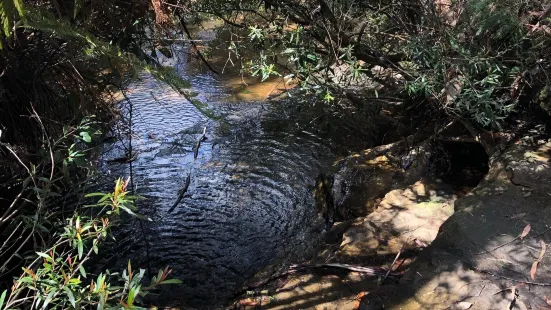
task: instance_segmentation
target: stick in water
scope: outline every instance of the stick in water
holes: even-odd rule
[[[183,198],[185,194],[186,193],[190,183],[190,176],[191,174],[189,173],[185,181],[185,183],[178,197],[178,198],[171,208],[168,211],[168,213],[171,213],[180,202]]]
[[[206,136],[206,127],[204,127],[203,130],[203,132],[201,136],[197,141],[195,144],[194,149],[194,161],[197,158],[199,149],[200,147],[201,142],[205,140]]]

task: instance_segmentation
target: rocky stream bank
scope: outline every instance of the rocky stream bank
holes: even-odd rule
[[[551,142],[539,127],[519,136],[506,135],[492,146],[493,153],[487,156],[487,148],[474,141],[433,137],[404,154],[402,142],[376,147],[347,157],[335,163],[332,173],[318,182],[318,211],[326,218],[327,228],[324,241],[316,253],[304,266],[313,266],[275,277],[250,291],[232,306],[238,309],[496,309],[551,309],[551,275],[548,270],[551,262],[545,248],[551,240],[551,209],[547,206],[551,190],[549,162],[551,157]],[[353,271],[348,266],[370,266],[374,272]],[[441,165],[433,158],[444,158],[448,165]]]

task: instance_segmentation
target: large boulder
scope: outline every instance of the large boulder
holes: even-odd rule
[[[362,264],[368,261],[379,261],[379,263],[390,263],[388,258],[392,258],[400,251],[406,251],[424,245],[429,244],[435,239],[440,225],[453,214],[453,202],[456,198],[451,187],[438,181],[425,178],[406,188],[393,190],[386,194],[373,213],[355,222],[344,234],[339,248],[332,260],[345,263]]]

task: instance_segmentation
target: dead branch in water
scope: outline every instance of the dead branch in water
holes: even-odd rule
[[[191,173],[189,173],[187,177],[184,185],[180,192],[178,197],[176,201],[173,205],[168,211],[167,213],[171,213],[173,211],[183,198],[188,189],[190,182],[190,177]]]
[[[199,149],[200,147],[201,142],[205,140],[206,136],[206,127],[203,128],[203,132],[202,134],[195,144],[194,149],[194,161],[197,158]]]

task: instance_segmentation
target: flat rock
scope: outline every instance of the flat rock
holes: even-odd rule
[[[450,186],[430,180],[423,179],[405,189],[391,190],[382,200],[373,213],[360,220],[356,221],[343,235],[343,239],[334,261],[363,264],[367,258],[371,260],[388,260],[387,255],[392,257],[402,249],[406,250],[429,244],[434,240],[441,224],[453,214],[453,202],[456,198]]]
[[[455,201],[455,212],[442,226],[435,240],[417,260],[402,280],[396,295],[386,302],[386,309],[451,309],[469,305],[471,309],[550,309],[551,305],[546,302],[546,298],[551,298],[551,260],[549,251],[545,252],[532,279],[530,270],[541,254],[543,244],[551,243],[551,210],[549,203],[551,188],[551,170],[549,166],[551,158],[551,143],[530,143],[521,140],[505,151],[491,167],[489,174],[471,194]],[[520,238],[523,231],[529,231],[524,238]],[[511,287],[515,287],[516,295],[512,294]]]

